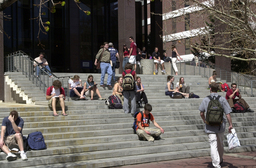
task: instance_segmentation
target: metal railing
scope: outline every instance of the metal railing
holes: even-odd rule
[[[194,60],[189,62],[177,62],[178,74],[181,75],[199,75],[208,79],[211,75],[212,77],[212,72],[215,71],[217,72],[217,76],[221,81],[226,82],[230,84],[232,83],[236,83],[242,93],[247,94],[247,95],[252,97],[256,96],[254,94],[256,90],[256,76],[244,74],[226,70],[215,66],[216,65],[209,65],[205,62],[201,62],[200,61],[199,66],[195,66]],[[174,75],[175,73],[172,67],[171,68],[171,74]]]
[[[39,68],[39,72],[37,76],[36,72],[37,66],[33,65],[38,63],[35,61],[23,51],[17,51],[10,54],[5,57],[5,72],[20,72],[34,84],[41,90],[45,93],[47,88],[52,85],[53,81],[57,79],[61,81],[62,85],[62,86],[65,90],[65,92],[69,98],[68,84],[68,81],[71,76],[63,76],[59,77],[57,76],[52,72],[43,67]],[[51,73],[51,77],[49,76]]]

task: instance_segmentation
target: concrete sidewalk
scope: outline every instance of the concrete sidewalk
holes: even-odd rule
[[[135,165],[131,165],[119,167],[120,168],[139,168],[143,167],[148,168],[213,168],[211,161],[211,156],[206,156],[208,157],[203,157],[187,159],[175,160],[170,161],[156,162],[144,164]],[[248,152],[244,153],[224,154],[224,161],[222,165],[220,165],[224,168],[256,168],[256,152]]]

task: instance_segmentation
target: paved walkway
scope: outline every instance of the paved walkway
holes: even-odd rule
[[[26,104],[14,103],[10,103],[0,102],[0,108],[13,108],[28,107],[46,107],[42,105],[34,105]]]
[[[187,159],[176,160],[159,162],[135,165],[123,166],[119,168],[213,168],[210,156],[206,156],[208,157],[203,157]],[[222,165],[223,168],[256,168],[256,152],[247,152],[245,153],[241,153],[225,154],[224,157],[224,161]]]

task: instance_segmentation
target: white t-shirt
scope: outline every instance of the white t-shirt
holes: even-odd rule
[[[81,83],[79,81],[75,82],[71,79],[69,79],[69,83],[72,88],[77,86]]]
[[[179,82],[177,82],[176,85],[176,87],[179,87]],[[185,83],[182,85],[186,87],[186,83]]]
[[[55,90],[54,86],[52,89],[51,95],[55,93],[55,96],[53,97],[59,97],[60,93],[60,89]]]

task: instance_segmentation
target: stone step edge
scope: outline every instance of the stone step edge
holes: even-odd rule
[[[35,104],[35,102],[31,99],[33,98],[30,98],[25,92],[24,93],[20,87],[19,89],[19,86],[15,84],[11,78],[8,77],[10,76],[5,76],[5,80],[6,84],[10,86],[10,88],[12,88],[19,96],[20,97],[27,103],[25,104]]]

